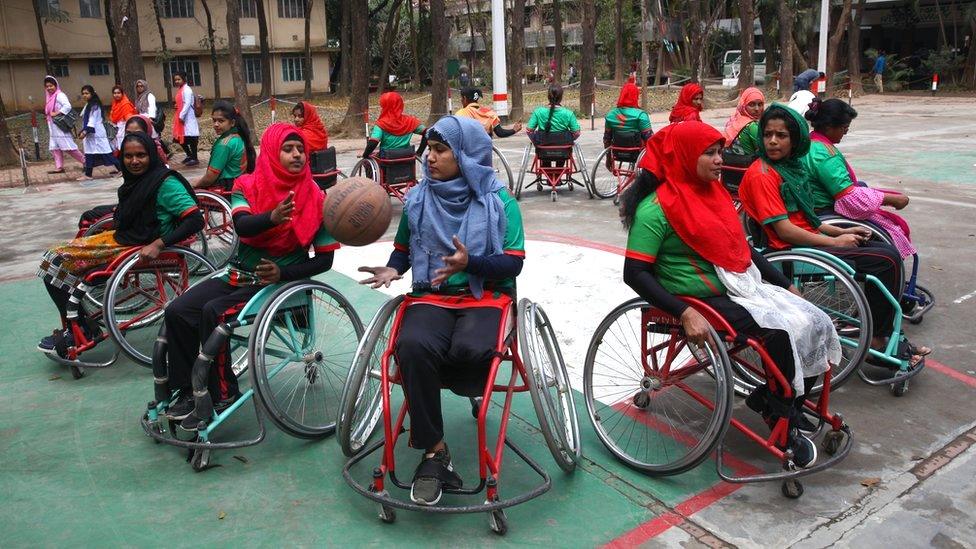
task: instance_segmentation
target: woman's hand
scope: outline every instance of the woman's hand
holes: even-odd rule
[[[435,271],[435,278],[431,281],[431,285],[435,287],[439,286],[451,276],[456,273],[463,271],[466,267],[468,263],[468,253],[466,248],[455,234],[452,239],[456,249],[455,253],[449,256],[441,256],[445,263],[444,267]]]
[[[281,277],[281,272],[279,266],[275,263],[263,257],[256,267],[255,270],[261,284],[266,285],[273,284],[279,282]]]
[[[81,139],[85,139],[85,138],[87,135],[88,134],[84,131],[80,131],[78,134],[78,138]]]
[[[697,345],[702,345],[708,335],[709,329],[709,324],[701,314],[692,307],[688,307],[681,315],[680,320],[686,336],[689,341]]]
[[[856,234],[844,233],[832,238],[832,245],[838,247],[856,247],[860,245],[862,238]]]
[[[146,259],[156,259],[159,255],[165,246],[161,239],[157,239],[152,242],[142,247],[139,252],[139,256]]]
[[[516,133],[522,130],[523,128],[523,124],[520,120],[514,124],[513,129]]]
[[[362,266],[358,268],[358,272],[367,272],[373,275],[369,278],[359,281],[360,284],[368,284],[375,290],[381,286],[388,288],[393,281],[402,279],[402,277],[394,268],[385,266],[371,267]]]
[[[797,296],[802,298],[803,297],[801,293],[796,287],[796,286],[791,284],[787,289],[788,291]]]
[[[886,194],[884,202],[889,205],[893,207],[897,210],[901,210],[905,208],[909,203],[909,196],[902,194]]]
[[[854,227],[850,227],[843,230],[843,233],[848,234],[852,234],[860,237],[863,241],[867,241],[873,236],[873,232],[869,229],[865,227],[855,226]]]
[[[294,204],[293,200],[294,196],[294,192],[289,192],[288,196],[271,211],[270,218],[271,222],[275,225],[279,225],[292,219],[292,215],[294,208]]]

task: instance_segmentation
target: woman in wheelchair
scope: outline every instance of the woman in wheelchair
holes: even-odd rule
[[[254,169],[256,153],[252,144],[250,130],[234,105],[227,101],[220,100],[214,103],[212,114],[213,130],[218,137],[214,143],[206,172],[192,185],[196,188],[216,187],[229,192],[233,187],[235,179],[244,174],[251,173]]]
[[[194,415],[195,406],[206,398],[217,412],[231,404],[240,396],[236,377],[229,363],[229,352],[227,346],[214,358],[208,380],[191,380],[191,371],[201,345],[213,331],[267,284],[308,278],[331,269],[334,251],[340,246],[322,226],[324,195],[312,179],[305,152],[305,144],[297,128],[290,124],[276,122],[267,129],[261,139],[261,150],[254,172],[236,179],[231,200],[235,229],[240,236],[240,245],[223,274],[195,285],[168,306],[165,312],[166,336],[168,340],[168,387],[180,393],[167,409],[167,418],[181,421],[183,430],[194,431],[211,420],[209,414]],[[315,251],[315,258],[310,258],[308,252],[310,245]]]
[[[515,278],[521,271],[525,252],[522,220],[516,200],[496,177],[492,165],[490,139],[480,124],[468,118],[446,116],[428,130],[429,153],[424,166],[424,179],[408,195],[395,240],[394,250],[386,266],[359,268],[373,275],[362,282],[376,288],[401,278],[407,270],[413,269],[413,291],[472,300],[472,308],[447,308],[424,304],[410,305],[403,318],[395,350],[410,417],[410,445],[425,452],[412,480],[411,499],[422,506],[438,503],[444,487],[461,488],[462,480],[452,467],[450,454],[444,438],[440,399],[442,385],[463,396],[478,396],[482,394],[497,337],[500,312],[497,308],[478,308],[477,301],[486,292],[515,293]]]
[[[801,298],[786,277],[749,246],[727,190],[720,184],[723,138],[719,132],[707,124],[692,121],[667,126],[652,137],[640,167],[644,168],[634,185],[622,196],[621,213],[623,224],[629,230],[623,280],[646,301],[679,319],[690,342],[701,345],[708,333],[708,323],[702,315],[675,295],[698,297],[724,317],[735,330],[761,340],[775,363],[792,386],[793,394],[775,394],[763,385],[746,400],[750,407],[761,413],[771,427],[785,414],[789,421],[788,447],[794,451],[797,466],[810,467],[817,457],[814,443],[803,434],[815,431],[817,427],[801,413],[803,398],[821,374],[841,359],[840,343],[829,317],[815,306]]]
[[[580,136],[580,128],[579,123],[573,111],[561,106],[564,91],[562,86],[558,84],[551,84],[548,89],[548,106],[540,106],[533,111],[526,126],[529,139],[536,145],[570,145]],[[552,161],[543,161],[543,166],[552,167]],[[557,165],[562,166],[564,161],[560,161]]]
[[[628,81],[622,88],[615,108],[609,111],[605,117],[605,129],[603,139],[604,149],[611,146],[614,132],[630,132],[640,134],[641,142],[646,142],[651,136],[653,132],[649,116],[646,112],[640,109],[639,102],[640,91],[636,84]],[[613,158],[608,154],[607,163],[608,169],[612,169]]]
[[[810,148],[810,137],[805,120],[793,109],[775,103],[765,111],[759,122],[761,132],[760,157],[746,172],[739,187],[739,197],[749,217],[761,225],[770,247],[777,250],[800,246],[817,248],[840,258],[851,265],[858,273],[876,276],[893,296],[901,296],[900,279],[902,271],[901,257],[896,249],[886,244],[867,242],[871,232],[861,227],[841,228],[821,223],[815,212],[808,183],[809,175],[802,160]],[[881,290],[872,284],[865,284],[864,291],[871,313],[875,334],[890,334],[896,310]],[[932,350],[925,347],[910,347],[912,366]],[[882,348],[885,342],[881,336],[875,336],[871,347]]]
[[[480,89],[469,87],[461,90],[462,108],[455,113],[456,116],[470,118],[482,124],[489,136],[496,136],[500,138],[509,137],[518,133],[522,128],[521,122],[516,122],[511,129],[506,128],[501,125],[501,121],[496,112],[489,107],[480,105],[479,102],[484,95]]]
[[[94,339],[99,329],[94,319],[88,319],[82,304],[84,289],[79,286],[85,274],[96,268],[106,266],[129,248],[138,246],[142,257],[154,260],[165,247],[181,242],[203,228],[203,219],[189,183],[178,173],[168,168],[159,157],[154,143],[147,133],[138,132],[126,135],[121,143],[123,182],[118,191],[119,202],[114,211],[114,229],[91,236],[75,239],[65,244],[54,247],[45,253],[38,271],[52,300],[59,311],[64,329],[68,324],[68,301],[77,302],[82,327],[90,339]],[[75,345],[71,330],[61,329],[42,339],[37,348],[44,352],[52,352]]]
[[[754,157],[758,154],[759,140],[758,121],[763,112],[765,100],[763,92],[759,88],[751,87],[744,90],[739,97],[737,108],[725,125],[723,134],[726,141],[728,151],[734,154]]]
[[[852,168],[836,145],[843,139],[857,113],[852,107],[838,99],[819,100],[815,98],[811,102],[805,115],[813,127],[810,152],[803,159],[805,167],[809,174],[814,209],[819,213],[832,211],[846,218],[870,221],[888,233],[903,259],[917,252],[909,237],[908,224],[900,215],[881,209],[884,205],[901,211],[909,202],[908,196],[900,193],[882,191],[870,188],[858,181]]]
[[[316,107],[310,103],[305,101],[300,101],[292,108],[292,115],[293,123],[299,128],[308,148],[305,155],[309,157],[314,153],[328,148],[328,133],[324,124],[318,114]]]
[[[669,122],[672,123],[686,121],[701,121],[700,114],[703,109],[704,101],[704,90],[698,83],[690,83],[683,86],[680,91],[679,96],[669,115]]]
[[[361,156],[363,158],[369,157],[378,146],[380,152],[387,150],[409,148],[412,135],[417,134],[421,135],[421,141],[415,153],[417,157],[421,157],[427,145],[427,139],[425,135],[425,127],[418,118],[403,113],[404,105],[402,97],[397,92],[386,92],[380,96],[379,103],[381,112],[367,140],[366,146]]]

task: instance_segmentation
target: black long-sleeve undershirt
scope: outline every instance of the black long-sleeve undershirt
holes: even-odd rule
[[[469,255],[468,264],[464,271],[470,274],[480,276],[488,280],[498,280],[516,277],[522,270],[524,263],[524,258],[509,254],[502,253],[487,256]],[[394,249],[386,266],[396,269],[398,274],[402,275],[409,270],[410,266],[409,254],[404,250]]]
[[[160,237],[164,245],[168,247],[183,241],[200,231],[204,228],[204,220],[202,214],[199,209],[195,209],[194,212],[181,219],[179,225],[167,234]]]
[[[299,263],[280,267],[282,281],[289,281],[305,279],[326,272],[331,268],[334,258],[334,251],[318,253],[313,257]],[[275,224],[271,222],[270,211],[259,214],[239,213],[235,214],[233,218],[235,230],[239,236],[248,237],[255,236],[272,228]]]
[[[259,214],[254,214],[239,212],[233,216],[234,227],[237,234],[243,237],[250,237],[255,236],[273,227],[274,225],[271,220],[271,212],[267,212]]]
[[[517,133],[515,129],[508,129],[503,127],[499,124],[494,127],[493,131],[496,136],[500,138],[504,138],[509,137]]]

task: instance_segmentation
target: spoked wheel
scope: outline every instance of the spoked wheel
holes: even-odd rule
[[[85,295],[84,298],[85,303],[89,305],[89,310],[101,310],[106,286],[103,285],[93,286]],[[92,223],[86,230],[83,237],[92,236],[113,228],[113,223],[114,219],[112,215],[108,215]]]
[[[638,168],[636,162],[613,161],[614,171],[609,170],[606,165],[607,157],[612,153],[608,147],[601,154],[593,165],[590,178],[594,193],[602,199],[615,198],[615,202],[619,199],[618,188],[621,192],[635,179]]]
[[[269,297],[260,310],[249,343],[249,357],[252,379],[258,398],[273,422],[284,431],[295,437],[313,439],[329,435],[334,431],[341,393],[356,346],[363,333],[363,326],[352,305],[339,292],[328,285],[318,281],[304,280],[286,284]]]
[[[523,151],[518,178],[515,188],[515,196],[516,200],[520,200],[524,184],[525,176],[529,166],[530,158],[530,150],[532,145],[528,143]]]
[[[190,249],[179,247],[171,247],[163,250],[156,260],[144,260],[135,253],[124,260],[106,283],[105,302],[102,313],[106,329],[125,355],[144,367],[151,367],[151,353],[166,306],[198,281],[208,277],[215,269],[204,256]]]
[[[861,287],[844,271],[830,261],[798,251],[785,251],[767,254],[766,259],[786,276],[800,292],[803,298],[817,306],[831,317],[840,339],[843,356],[839,364],[833,366],[831,372],[831,388],[838,388],[856,371],[867,354],[872,337],[872,320],[870,310]],[[753,387],[757,384],[757,376],[739,367],[737,362],[733,360],[733,368],[740,380]],[[811,392],[816,393],[822,389],[822,381],[818,381]]]
[[[349,374],[342,392],[340,412],[337,429],[339,442],[344,454],[351,457],[360,451],[368,442],[382,416],[381,369],[382,356],[387,348],[396,312],[403,301],[403,296],[397,296],[384,304],[375,314],[357,348]]]
[[[578,144],[574,143],[573,148],[576,158],[577,167],[587,192],[590,199],[594,198],[594,191],[592,182],[590,178],[590,173],[584,156]]]
[[[378,164],[373,158],[363,158],[358,161],[350,172],[350,177],[359,177],[361,176],[378,182],[379,172]]]
[[[231,206],[227,199],[218,194],[203,190],[196,192],[204,220],[204,228],[197,236],[192,248],[206,257],[215,268],[221,268],[234,256],[240,240],[234,229]]]
[[[540,425],[540,429],[553,456],[560,467],[567,472],[573,472],[581,455],[581,440],[572,389],[558,342],[548,317],[541,307],[527,299],[521,299],[518,305],[518,322],[520,353],[526,372],[531,397]]]
[[[509,191],[513,191],[515,186],[515,178],[506,158],[500,150],[493,146],[492,145],[493,157],[493,166],[496,174],[498,174],[500,180],[503,175],[505,179],[504,181]]]
[[[611,452],[630,467],[657,475],[673,475],[692,469],[706,458],[724,436],[732,413],[732,375],[725,349],[714,330],[709,330],[710,340],[701,346],[690,344],[681,334],[681,325],[669,317],[654,318],[645,301],[634,299],[617,306],[602,322],[594,334],[587,353],[584,369],[584,391],[588,413],[600,439]],[[709,400],[713,406],[702,405],[702,400]]]

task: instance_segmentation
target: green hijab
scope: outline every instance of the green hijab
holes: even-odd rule
[[[759,122],[760,136],[758,147],[759,154],[764,163],[774,168],[783,180],[780,191],[788,212],[801,211],[814,228],[820,227],[821,222],[814,210],[812,196],[808,184],[808,174],[802,160],[809,153],[811,141],[807,122],[800,114],[783,104],[774,103],[766,109]],[[786,124],[793,142],[790,157],[774,161],[768,157],[762,135],[770,117],[785,113]]]

